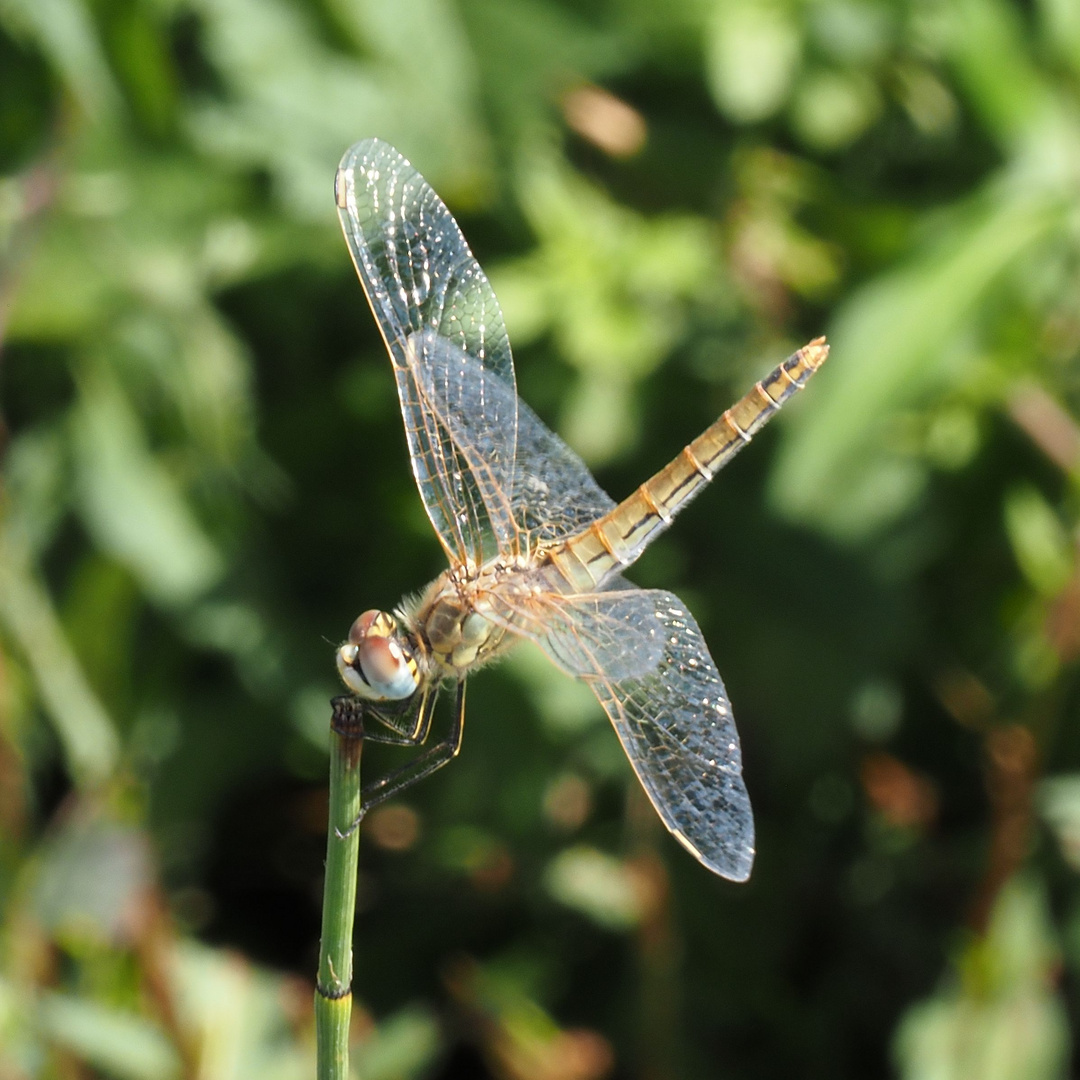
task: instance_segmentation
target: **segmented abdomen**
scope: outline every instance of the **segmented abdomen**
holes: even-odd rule
[[[750,439],[793,394],[803,386],[826,359],[829,346],[819,337],[793,354],[724,413],[673,460],[612,510],[550,553],[551,559],[575,592],[589,591],[601,585],[606,577],[635,561],[647,545]]]

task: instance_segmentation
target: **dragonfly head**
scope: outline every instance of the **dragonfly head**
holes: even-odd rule
[[[413,650],[400,632],[397,620],[386,612],[371,610],[358,617],[350,629],[347,642],[337,649],[336,663],[342,680],[351,691],[368,700],[381,701],[406,699],[416,691],[419,683],[419,670]]]

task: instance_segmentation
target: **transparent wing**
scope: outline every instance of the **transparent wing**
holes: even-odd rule
[[[546,588],[542,571],[521,577],[517,582],[488,595],[485,614],[514,633],[536,642],[563,671],[578,678],[595,678],[600,672],[607,678],[621,679],[647,675],[661,664],[665,649],[664,626],[655,616],[656,594],[633,587],[618,577],[612,588],[597,593],[560,595]]]
[[[507,507],[516,453],[517,405],[512,357],[502,314],[492,289],[449,211],[420,174],[394,148],[374,138],[356,144],[343,156],[336,180],[336,199],[343,228],[358,274],[392,359],[415,476],[427,513],[452,562],[480,562],[513,546],[516,531]],[[463,446],[432,405],[432,386],[447,382],[446,395],[470,403],[469,427],[474,443]],[[485,477],[472,476],[471,467],[483,457]],[[472,391],[464,384],[479,378],[484,385]],[[455,359],[470,366],[453,372],[451,365]],[[496,395],[484,392],[497,385],[502,392]],[[500,499],[489,498],[491,491],[504,493]]]
[[[414,472],[428,514],[451,560],[481,563],[495,553],[516,554],[576,532],[614,506],[576,454],[517,398],[511,352],[497,299],[449,211],[419,173],[393,148],[373,138],[351,148],[340,163],[337,185],[338,211],[356,268],[393,362]]]
[[[659,666],[646,675],[621,678],[601,677],[588,680],[613,723],[634,770],[667,828],[707,867],[727,878],[741,882],[749,876],[754,856],[754,822],[744,782],[739,741],[725,689],[695,620],[675,595],[660,591],[649,591],[657,621],[664,627],[664,650]]]
[[[464,459],[468,476],[500,534],[500,551],[516,554],[535,549],[537,545],[576,533],[616,505],[598,485],[580,458],[517,397],[514,388],[454,344],[426,330],[408,339],[424,360],[417,373],[417,381],[428,415],[435,417],[438,428],[448,433],[455,452]],[[490,418],[517,414],[516,461],[509,481],[501,464],[500,427],[490,424]]]
[[[573,535],[614,507],[616,503],[596,482],[580,457],[546,426],[525,403],[519,401],[517,454],[511,511],[518,527],[527,539],[530,551],[538,545]]]
[[[754,824],[742,773],[739,741],[725,689],[695,620],[678,598],[669,592],[635,589],[618,580],[612,592],[560,598],[521,599],[516,630],[537,641],[560,667],[583,678],[591,686],[609,716],[639,780],[667,828],[708,868],[735,881],[748,878],[754,857]]]

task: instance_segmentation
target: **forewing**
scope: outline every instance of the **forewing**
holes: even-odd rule
[[[740,882],[749,876],[754,856],[754,824],[743,778],[740,746],[725,689],[696,622],[676,595],[660,591],[641,591],[663,636],[658,664],[647,673],[624,676],[618,670],[598,671],[587,679],[613,723],[634,770],[665,825],[704,865],[723,876]]]
[[[358,273],[392,360],[416,481],[431,521],[451,560],[480,562],[513,546],[516,528],[508,508],[516,450],[517,405],[512,358],[503,318],[494,293],[450,212],[420,174],[394,148],[374,138],[356,144],[343,157],[336,180],[336,197],[342,226]],[[475,444],[463,446],[445,417],[433,409],[430,389],[440,381],[457,384],[451,393],[473,409],[468,418]],[[483,479],[470,474],[472,464],[482,456],[486,470]],[[490,498],[490,492],[501,492],[501,499]]]
[[[488,511],[489,518],[516,535],[502,543],[501,550],[511,554],[534,550],[537,546],[576,533],[616,505],[599,486],[579,457],[516,395],[513,387],[456,345],[427,329],[409,338],[411,346],[425,359],[417,368],[418,384],[427,414],[433,416],[439,429],[448,433],[453,451],[466,460],[466,472]],[[516,459],[511,481],[507,482],[501,463],[501,427],[490,424],[490,417],[508,416],[515,411],[517,418]]]
[[[527,538],[529,549],[575,534],[616,506],[614,500],[601,489],[579,456],[558,436],[547,427],[525,403],[519,401],[517,454],[511,510],[517,526]]]

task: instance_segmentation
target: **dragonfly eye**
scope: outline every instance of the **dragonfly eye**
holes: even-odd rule
[[[397,632],[397,623],[394,617],[388,613],[377,610],[370,610],[365,612],[355,620],[350,629],[348,639],[350,643],[358,645],[371,635],[386,638],[394,636]]]
[[[388,613],[369,611],[360,616],[350,629],[349,640],[338,649],[336,661],[342,679],[350,690],[366,699],[380,701],[406,699],[414,693],[419,681],[417,665],[411,650],[399,635],[396,621]]]

